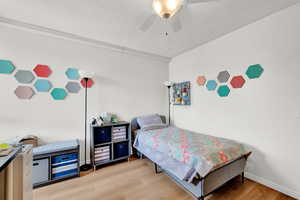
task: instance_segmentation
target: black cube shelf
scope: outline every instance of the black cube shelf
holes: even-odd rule
[[[131,152],[131,138],[130,123],[126,122],[120,122],[114,123],[104,124],[100,126],[96,125],[91,125],[90,131],[91,147],[90,151],[91,155],[91,160],[95,170],[99,166],[121,160],[129,159]]]

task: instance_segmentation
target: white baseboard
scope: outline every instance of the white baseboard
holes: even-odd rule
[[[280,192],[297,199],[300,199],[300,193],[299,193],[296,191],[291,190],[281,185],[279,185],[275,183],[264,178],[260,177],[248,172],[245,172],[245,177],[249,179],[264,185],[269,187]]]

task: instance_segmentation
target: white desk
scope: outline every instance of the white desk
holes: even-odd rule
[[[0,157],[0,200],[32,200],[32,182],[31,178],[32,160],[32,145],[26,145],[22,152],[22,147],[17,148],[7,156],[3,157]]]

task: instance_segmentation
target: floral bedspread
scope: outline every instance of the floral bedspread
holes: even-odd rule
[[[162,167],[174,173],[179,178],[183,180],[191,180],[197,173],[204,178],[207,174],[212,170],[238,158],[247,153],[243,145],[231,140],[197,133],[171,126],[170,127],[147,131],[143,131],[139,130],[134,145],[134,147]]]

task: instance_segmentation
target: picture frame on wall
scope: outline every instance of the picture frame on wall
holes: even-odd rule
[[[186,81],[186,82],[175,83],[173,87],[173,105],[191,105],[191,85],[190,81]]]

